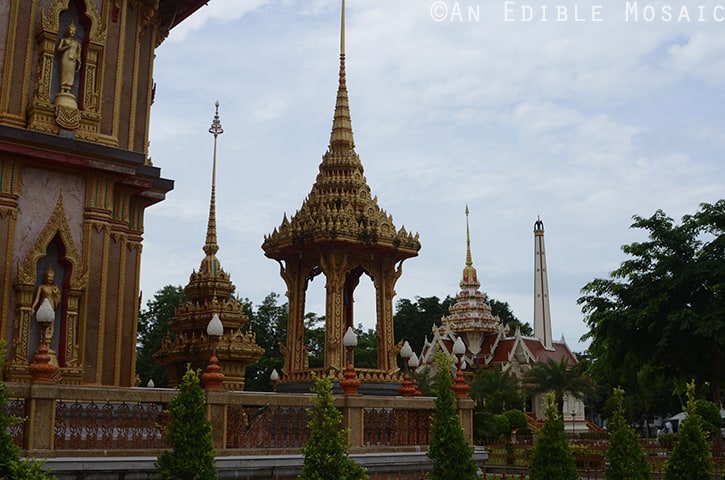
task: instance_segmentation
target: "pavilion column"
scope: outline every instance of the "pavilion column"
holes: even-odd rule
[[[306,289],[305,276],[301,274],[299,259],[297,262],[288,262],[283,272],[283,276],[287,284],[288,309],[288,328],[286,346],[284,354],[285,361],[283,372],[287,375],[292,375],[307,368],[306,359],[306,353],[304,350],[304,316]]]
[[[375,282],[376,294],[377,316],[378,353],[378,368],[385,371],[390,371],[398,367],[396,359],[397,353],[394,340],[393,301],[395,294],[395,284],[400,276],[401,270],[396,270],[393,263],[387,259],[382,259],[379,264]]]
[[[345,356],[342,340],[346,327],[344,320],[345,316],[344,288],[347,271],[347,256],[339,252],[332,251],[329,255],[325,255],[326,259],[323,263],[323,268],[326,278],[326,321],[324,366],[326,370],[332,368],[342,372],[345,366],[344,362]]]

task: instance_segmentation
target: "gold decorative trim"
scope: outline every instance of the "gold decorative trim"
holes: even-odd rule
[[[23,261],[18,263],[18,272],[17,283],[36,285],[36,267],[38,260],[44,256],[48,245],[57,233],[59,234],[66,250],[65,257],[72,265],[72,269],[70,281],[71,288],[85,288],[88,272],[83,267],[79,256],[69,227],[61,193],[54,209],[47,223]]]
[[[55,32],[58,32],[60,27],[59,23],[61,13],[69,8],[70,0],[54,0],[42,16],[41,22],[43,30]],[[102,18],[93,1],[84,1],[85,7],[85,14],[91,21],[91,29],[89,33],[91,42],[104,42],[106,33],[105,25],[103,25]]]

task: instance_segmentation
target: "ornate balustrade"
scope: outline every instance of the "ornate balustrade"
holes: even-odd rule
[[[28,455],[43,458],[63,456],[156,456],[164,447],[161,425],[169,420],[164,410],[175,394],[174,389],[100,387],[69,385],[8,383],[12,398],[5,413],[27,418],[11,430],[17,443]],[[272,454],[298,453],[308,439],[307,410],[312,404],[313,394],[208,391],[207,396],[207,410],[217,454],[221,456],[259,453]],[[363,395],[338,396],[334,399],[343,416],[351,452],[402,451],[415,450],[428,445],[430,420],[435,399]],[[473,402],[469,399],[458,399],[458,407],[465,434],[471,440]]]

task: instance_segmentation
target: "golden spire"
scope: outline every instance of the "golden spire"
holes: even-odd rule
[[[469,217],[469,210],[467,204],[465,209],[466,219],[466,224],[467,242],[466,265],[468,267],[472,266],[472,260],[470,244],[470,240]]]
[[[216,169],[217,136],[223,133],[219,115],[219,100],[215,104],[216,109],[213,121],[209,131],[214,137],[213,162],[210,206],[208,223],[205,246],[203,247],[206,257],[202,262],[201,270],[213,275],[217,273],[219,269],[219,261],[214,257],[219,248],[217,242],[215,206],[215,191]]]
[[[354,148],[354,144],[349,107],[348,94],[346,86],[345,61],[345,0],[342,0],[341,23],[340,50],[339,84],[338,89],[333,123],[330,142],[331,147],[340,147],[350,149]]]
[[[469,214],[468,206],[466,205],[465,215],[466,213],[466,230],[467,238],[466,263],[463,272],[463,276],[460,285],[462,289],[468,288],[477,289],[480,285],[477,279],[477,274],[476,270],[473,266],[470,243]]]

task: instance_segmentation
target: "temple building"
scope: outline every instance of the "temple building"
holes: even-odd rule
[[[538,362],[547,362],[550,358],[559,361],[564,358],[571,368],[578,362],[563,337],[559,342],[552,339],[547,272],[545,255],[543,222],[538,218],[534,226],[535,248],[535,267],[534,288],[535,296],[533,337],[523,336],[518,328],[511,333],[498,317],[492,315],[485,293],[481,292],[476,270],[473,266],[470,243],[470,231],[468,223],[468,208],[466,208],[466,259],[456,303],[450,307],[450,315],[443,318],[440,327],[433,326],[431,341],[426,338],[420,357],[420,370],[434,367],[433,359],[436,352],[441,351],[457,362],[452,348],[459,337],[465,345],[465,353],[460,357],[464,364],[464,373],[469,379],[478,371],[497,367],[503,372],[521,379],[526,371]],[[564,411],[568,414],[566,429],[587,430],[583,401],[566,393]],[[532,417],[543,421],[543,395],[536,395],[531,401]]]
[[[330,142],[321,162],[315,183],[299,210],[288,219],[286,213],[280,226],[265,238],[262,247],[266,256],[277,261],[286,286],[289,309],[287,340],[284,346],[284,366],[278,390],[298,388],[302,391],[308,391],[312,370],[308,367],[304,339],[304,322],[306,293],[309,282],[322,273],[326,281],[324,371],[336,371],[340,377],[345,364],[345,349],[343,337],[348,327],[354,326],[354,292],[364,274],[372,280],[375,291],[378,359],[376,369],[357,369],[363,385],[360,389],[390,386],[400,381],[396,359],[398,349],[394,343],[393,320],[393,301],[395,285],[402,273],[402,264],[405,259],[417,256],[420,246],[418,236],[394,225],[392,216],[380,207],[367,184],[362,163],[355,149],[346,84],[344,30],[344,0],[342,9],[339,82]]]
[[[0,376],[9,381],[27,382],[36,377],[61,383],[134,386],[140,268],[145,208],[163,200],[173,185],[148,158],[150,112],[155,87],[152,75],[155,49],[166,37],[170,30],[206,3],[202,0],[176,1],[172,0],[16,0],[0,2],[0,259],[0,338],[7,340],[7,364]],[[34,353],[42,347],[48,352],[36,362]]]
[[[218,250],[216,223],[216,174],[217,168],[216,151],[217,137],[223,132],[218,111],[219,102],[210,130],[214,137],[214,147],[210,205],[205,244],[203,250],[205,254],[198,271],[191,272],[189,284],[183,289],[187,300],[176,309],[175,316],[169,324],[174,334],[173,339],[169,336],[164,340],[160,351],[153,355],[158,364],[166,367],[169,372],[170,386],[177,386],[190,364],[193,369],[204,369],[213,354],[218,358],[224,378],[223,387],[229,390],[244,390],[245,367],[261,358],[265,350],[257,344],[255,336],[249,329],[242,330],[249,320],[243,310],[243,302],[233,296],[235,288],[228,273],[223,270],[216,254]],[[207,333],[207,326],[215,314],[222,323],[223,332],[214,348]]]

